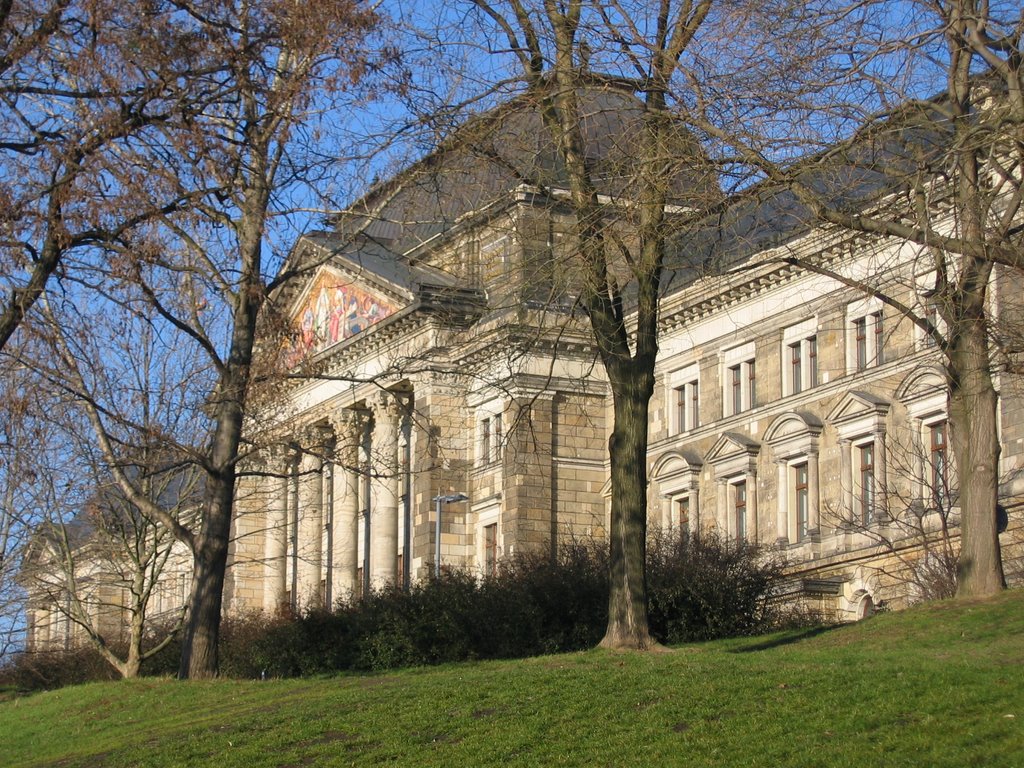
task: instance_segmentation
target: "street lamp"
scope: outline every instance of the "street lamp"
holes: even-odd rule
[[[465,493],[453,493],[455,494],[439,495],[433,498],[436,505],[435,536],[435,564],[434,573],[435,577],[440,577],[441,559],[441,523],[442,505],[469,500]]]

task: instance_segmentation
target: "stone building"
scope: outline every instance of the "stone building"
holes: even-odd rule
[[[511,105],[472,122],[452,145],[379,185],[324,231],[301,237],[284,268],[297,274],[273,300],[288,332],[267,335],[264,346],[288,375],[251,417],[250,437],[261,449],[240,480],[226,600],[230,612],[300,610],[327,605],[370,588],[425,579],[438,565],[491,574],[501,558],[525,551],[553,551],[567,537],[604,538],[609,522],[608,457],[612,401],[584,319],[573,305],[561,174],[535,111]],[[698,242],[670,268],[662,305],[658,385],[650,413],[649,525],[754,541],[783,553],[790,567],[792,595],[837,618],[857,618],[881,603],[896,605],[927,593],[929,579],[940,578],[957,544],[956,491],[946,428],[946,392],[936,347],[902,314],[842,281],[865,279],[929,318],[929,273],[919,252],[906,243],[858,236],[809,225],[774,197],[753,210],[738,211],[723,231],[709,224],[703,257]],[[602,89],[590,94],[592,110],[585,130],[592,163],[606,167],[610,198],[629,145],[608,138],[628,134],[636,114],[628,94]],[[1020,533],[1018,499],[1024,489],[1024,413],[1015,381],[1001,379],[1002,496],[1010,518],[1002,545],[1010,554]],[[990,290],[994,314],[1020,313],[1020,278],[998,271]],[[683,172],[679,195],[716,193]],[[785,259],[794,255],[834,271],[838,278],[802,269]]]

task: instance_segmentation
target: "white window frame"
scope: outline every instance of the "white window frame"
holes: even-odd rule
[[[699,367],[696,363],[673,372],[668,376],[668,387],[666,395],[669,414],[670,434],[677,435],[696,430],[700,425],[700,382]],[[680,418],[679,401],[680,393],[684,399],[684,418]]]
[[[817,360],[817,341],[818,331],[817,318],[813,317],[784,330],[781,350],[782,382],[783,396],[797,394],[817,386],[821,382],[820,369]],[[795,381],[792,363],[792,353],[795,348],[799,350],[801,363],[800,381]],[[815,359],[815,365],[813,371],[810,362]]]
[[[813,540],[820,532],[820,486],[819,439],[824,426],[817,420],[794,411],[781,416],[773,422],[765,432],[765,441],[774,454],[777,467],[777,497],[776,516],[777,540],[779,544],[795,544]],[[802,465],[807,465],[807,531],[802,536],[797,506],[796,468]]]
[[[846,313],[846,366],[848,374],[856,373],[878,365],[884,362],[884,344],[885,318],[882,301],[874,297],[869,297],[848,305]],[[859,366],[858,333],[857,325],[861,320],[864,324],[865,361],[863,366]]]
[[[728,479],[728,529],[730,539],[737,542],[750,542],[751,522],[751,506],[752,496],[757,491],[749,476],[742,475]],[[738,504],[738,490],[741,485],[744,490],[742,525],[742,533],[739,526],[740,518]]]
[[[948,410],[948,392],[937,368],[915,379],[909,391],[900,392],[900,399],[906,408],[915,440],[913,479],[914,484],[913,495],[920,503],[924,510],[935,511],[934,490],[931,484],[931,428],[940,423],[946,423],[947,459],[947,482],[956,477],[949,429]],[[950,506],[957,506],[956,493],[947,488],[951,495]],[[931,383],[924,385],[920,383],[926,379]]]
[[[851,486],[853,490],[853,519],[860,525],[867,527],[877,524],[880,520],[879,499],[882,491],[879,480],[880,451],[884,449],[884,442],[872,434],[851,441]],[[864,450],[870,446],[871,451],[871,480],[872,484],[870,501],[873,508],[869,510],[865,504],[865,489],[863,481],[863,466],[862,457]]]
[[[756,358],[754,341],[749,343],[723,351],[721,355],[720,375],[723,403],[723,417],[729,417],[752,409],[757,406],[756,389]],[[734,400],[734,371],[738,371],[740,379],[740,400],[738,409]],[[753,372],[754,392],[750,385]]]
[[[500,503],[492,499],[478,510],[472,510],[476,516],[475,531],[475,543],[474,552],[477,569],[481,578],[486,575],[486,553],[485,530],[489,525],[496,525],[496,561],[500,562],[503,555],[503,538]]]
[[[936,283],[936,273],[933,269],[922,274],[915,276],[915,285],[919,302],[919,311],[921,316],[931,321],[941,335],[946,336],[947,327],[939,312],[933,296]],[[935,340],[915,323],[915,346],[918,351],[936,348]]]
[[[479,406],[476,410],[476,430],[475,451],[476,467],[486,467],[501,461],[503,443],[505,438],[504,429],[504,403],[500,400],[494,400]]]

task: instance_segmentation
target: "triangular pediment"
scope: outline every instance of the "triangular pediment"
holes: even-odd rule
[[[292,338],[285,354],[286,366],[293,367],[306,358],[320,353],[357,335],[393,315],[409,303],[409,299],[400,297],[397,291],[387,291],[380,285],[380,281],[372,281],[340,267],[324,265],[318,269],[298,296],[289,313],[292,330]]]
[[[829,423],[840,424],[869,416],[876,416],[883,417],[888,411],[890,406],[887,401],[863,391],[851,390],[843,398],[832,410],[828,417]]]
[[[715,463],[740,455],[753,456],[757,454],[760,447],[758,443],[738,433],[725,432],[718,439],[706,455],[706,462]]]

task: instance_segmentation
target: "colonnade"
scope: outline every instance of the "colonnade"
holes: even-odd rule
[[[263,606],[267,612],[327,607],[341,598],[361,590],[367,584],[376,587],[397,583],[402,577],[399,567],[402,464],[399,453],[406,402],[391,392],[383,392],[363,408],[338,409],[325,422],[304,429],[292,446],[272,451],[269,460],[264,553],[265,567]],[[364,534],[363,542],[358,541],[361,529]]]

